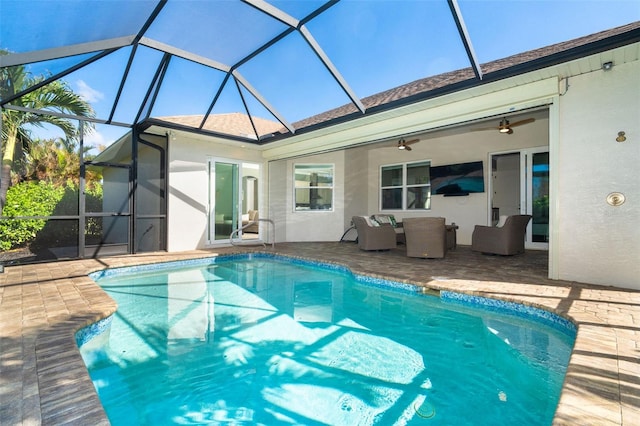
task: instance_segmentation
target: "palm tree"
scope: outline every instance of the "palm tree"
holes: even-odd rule
[[[37,87],[13,101],[12,105],[24,107],[33,110],[50,110],[78,116],[93,117],[94,112],[90,104],[79,95],[73,92],[66,82],[57,80],[41,87],[37,85],[45,80],[45,76],[34,77],[22,66],[0,68],[0,99],[5,99],[32,87]],[[28,126],[42,127],[45,123],[55,126],[62,130],[67,139],[73,141],[78,139],[79,129],[74,120],[57,116],[7,109],[2,109],[2,166],[0,174],[0,213],[5,206],[7,191],[11,184],[11,172],[16,168],[16,160],[24,157],[24,151],[33,142],[28,130]],[[83,125],[88,132],[94,127],[83,120]],[[0,54],[7,54],[7,51],[0,51]]]
[[[64,186],[69,182],[77,186],[79,181],[79,154],[73,143],[71,146],[66,145],[63,140],[59,139],[50,139],[34,141],[25,157],[24,180],[48,181],[57,186]]]
[[[24,173],[23,179],[29,181],[45,181],[50,182],[56,186],[69,186],[78,187],[80,179],[80,155],[77,144],[61,138],[34,141],[25,156]],[[101,183],[102,175],[94,170],[85,170],[85,184],[87,190],[93,190]],[[93,156],[89,152],[93,147],[84,146],[83,151],[83,160],[90,160]]]

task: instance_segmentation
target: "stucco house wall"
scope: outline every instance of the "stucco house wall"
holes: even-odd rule
[[[557,216],[557,258],[559,279],[640,289],[640,142],[640,61],[615,66],[609,71],[599,71],[574,77],[569,80],[569,89],[559,100],[559,141],[557,174],[558,179]],[[626,201],[617,208],[606,203],[607,195],[617,191],[625,195]],[[626,142],[616,142],[618,131],[625,131]]]
[[[461,197],[445,197],[441,195],[432,195],[431,210],[389,211],[399,219],[410,217],[445,217],[448,224],[454,222],[460,227],[457,232],[458,244],[470,245],[473,228],[476,224],[488,225],[489,180],[491,173],[491,166],[489,162],[489,153],[518,151],[519,149],[548,146],[548,120],[544,118],[518,128],[510,135],[501,134],[496,131],[475,131],[477,125],[466,126],[458,131],[438,132],[417,136],[421,141],[413,145],[410,152],[398,150],[392,143],[378,145],[368,150],[368,204],[366,213],[373,214],[380,212],[380,167],[384,165],[429,160],[432,166],[436,166],[477,161],[483,161],[485,185],[485,193],[474,193]]]
[[[269,165],[269,178],[270,196],[269,210],[270,218],[276,223],[277,241],[338,241],[344,231],[345,204],[350,203],[345,197],[345,150],[306,156],[294,159],[272,161]],[[294,211],[294,164],[325,164],[334,166],[333,210],[329,211],[324,210]]]
[[[223,158],[264,164],[259,150],[253,147],[245,147],[219,141],[213,138],[192,137],[188,134],[179,134],[171,138],[168,159],[169,176],[168,181],[168,240],[167,245],[168,251],[182,251],[206,247],[208,188],[208,179],[207,162],[210,157]],[[260,201],[261,210],[267,203]]]
[[[313,154],[312,139],[292,148],[291,158],[275,159],[270,157],[284,156],[284,149],[248,148],[212,140],[183,138],[170,144],[169,207],[169,251],[186,250],[204,246],[206,227],[206,161],[208,156],[226,157],[262,163],[266,171],[262,189],[261,210],[276,222],[276,241],[338,241],[354,214],[373,214],[379,211],[379,165],[427,159],[434,165],[483,160],[485,168],[485,193],[459,197],[434,196],[431,210],[426,212],[396,212],[397,218],[420,215],[443,216],[459,225],[458,240],[460,244],[470,244],[474,224],[488,224],[488,202],[489,154],[536,147],[549,147],[552,159],[551,170],[552,204],[551,209],[550,274],[551,278],[640,289],[640,196],[640,180],[637,176],[637,166],[640,162],[640,65],[638,61],[617,65],[610,71],[598,70],[569,78],[568,87],[559,75],[556,81],[557,95],[551,96],[548,81],[540,85],[528,85],[522,94],[521,106],[529,99],[548,100],[548,119],[539,119],[508,136],[490,132],[461,131],[425,133],[410,153],[398,151],[387,138],[385,144],[362,144],[356,147],[340,146],[340,134],[328,135],[335,149]],[[333,212],[293,212],[293,165],[298,162],[335,164],[334,208]],[[497,91],[463,101],[466,117],[474,117],[484,111],[496,111],[503,99],[512,99],[517,89],[507,89],[504,94]],[[425,108],[424,112],[412,112],[412,120],[423,114],[424,122],[446,122],[447,111],[453,111],[452,104],[444,104],[439,107]],[[393,122],[377,122],[356,129],[363,135],[380,130],[385,138],[392,132]],[[611,207],[605,201],[610,192],[622,192],[627,200],[621,207]],[[627,142],[614,141],[619,131],[626,131]],[[407,127],[408,116],[403,116],[396,125]],[[355,134],[351,128],[341,136],[353,139]],[[539,87],[544,91],[536,93],[533,89]]]

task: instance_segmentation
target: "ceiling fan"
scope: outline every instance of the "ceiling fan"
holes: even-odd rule
[[[411,151],[412,149],[410,145],[419,142],[420,139],[415,139],[407,141],[403,138],[402,138],[398,141],[397,145],[397,149],[402,150]]]
[[[536,118],[530,118],[510,123],[506,117],[502,119],[497,127],[491,127],[475,129],[473,130],[497,130],[501,133],[506,134],[511,134],[514,132],[512,128],[518,126],[534,122]]]

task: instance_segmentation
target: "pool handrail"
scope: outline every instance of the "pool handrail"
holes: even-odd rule
[[[261,221],[270,223],[272,226],[272,237],[271,248],[274,249],[275,247],[275,224],[273,220],[265,218],[258,218],[258,219],[250,221],[235,230],[231,233],[229,238],[231,245],[236,246],[241,246],[258,245],[249,240],[238,240],[234,241],[234,236],[238,237],[237,236],[238,232],[255,224]],[[256,240],[258,244],[262,244],[265,249],[266,247],[265,242],[260,239]]]

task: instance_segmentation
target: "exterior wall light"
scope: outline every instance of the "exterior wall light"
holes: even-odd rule
[[[626,198],[624,194],[619,192],[613,192],[609,194],[608,193],[606,200],[609,205],[615,207],[622,205],[625,202]]]

